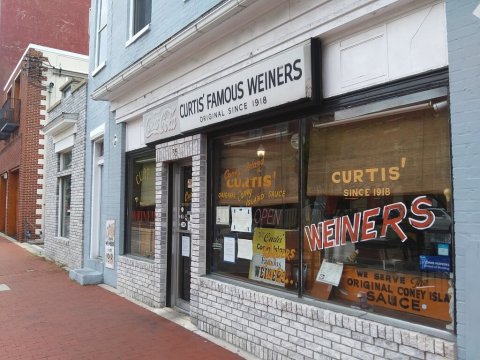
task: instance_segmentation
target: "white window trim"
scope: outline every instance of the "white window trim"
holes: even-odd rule
[[[106,67],[106,61],[104,61],[100,64],[92,71],[91,76],[93,77],[99,73],[102,69]]]
[[[90,132],[90,140],[93,141],[99,140],[99,139],[104,137],[105,129],[105,122],[94,129]]]
[[[69,233],[67,237],[62,234],[62,224],[64,228],[65,224],[63,223],[62,223],[64,216],[64,212],[63,214],[64,208],[64,182],[69,176],[70,178],[70,198],[71,196],[71,174],[67,175],[65,175],[57,177],[59,184],[59,192],[58,205],[57,203],[58,209],[58,220],[57,237],[65,239],[69,239],[70,235],[70,230],[69,228]],[[70,210],[70,214],[69,215],[71,220],[71,208]],[[69,226],[71,225],[70,223]]]
[[[151,24],[149,23],[143,28],[135,34],[128,39],[125,45],[125,47],[129,47],[132,44],[138,39],[150,30]],[[132,22],[130,26],[131,28],[134,27],[133,26]],[[132,29],[131,29],[130,30],[130,34],[132,31]],[[130,21],[133,22],[133,19]]]
[[[99,63],[100,50],[99,45],[103,45],[99,43],[100,35],[101,31],[102,31],[107,27],[108,23],[107,21],[104,22],[104,26],[101,27],[100,19],[103,4],[109,0],[101,0],[97,2],[96,16],[95,23],[95,62],[96,68],[92,74],[93,77],[96,69],[97,70],[101,65],[105,66],[107,62],[103,61],[101,62],[103,63]],[[106,46],[106,44],[102,44],[104,45],[102,46]],[[100,68],[97,72],[101,70]]]
[[[103,124],[90,133],[92,144],[92,171],[91,214],[90,213],[91,219],[90,250],[90,259],[97,259],[102,257],[100,246],[100,229],[101,223],[100,219],[101,211],[101,206],[100,197],[102,189],[104,157],[105,148],[104,133],[104,124]],[[103,142],[103,155],[98,155],[98,145]]]
[[[63,190],[64,184],[64,179],[68,176],[70,176],[70,187],[72,180],[71,173],[68,173],[64,175],[57,176],[58,189],[57,216],[57,231],[56,238],[69,239],[69,237],[63,236],[62,231],[62,223],[64,215],[63,211],[64,207],[64,188]],[[60,152],[56,152],[58,155],[60,168],[57,170],[61,173],[65,171],[71,170],[71,168],[67,169],[62,169],[62,163],[64,160],[62,155],[70,151],[74,151],[72,147],[67,147]]]

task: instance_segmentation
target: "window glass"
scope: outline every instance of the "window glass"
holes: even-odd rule
[[[305,294],[314,297],[443,328],[451,326],[453,315],[453,284],[451,220],[450,134],[447,113],[439,114],[427,109],[356,121],[333,122],[333,116],[326,116],[310,121],[307,151],[306,197],[308,205],[303,214],[305,224],[303,249],[306,271]]]
[[[129,158],[128,187],[127,199],[128,203],[127,222],[127,252],[131,254],[149,258],[154,258],[155,207],[155,172],[156,166],[155,157],[155,153],[152,152],[148,154]]]
[[[107,34],[106,27],[107,29],[108,4],[108,0],[99,0],[97,4],[98,6],[97,12],[96,37],[96,54],[95,61],[96,61],[95,65],[98,66],[102,64],[106,59],[106,40]]]
[[[61,153],[59,153],[59,171],[62,171],[71,169],[72,163],[72,150]]]
[[[247,280],[263,285],[292,290],[298,288],[299,258],[298,192],[299,170],[298,137],[298,122],[294,121],[241,132],[233,133],[214,139],[214,209],[215,214],[214,237],[211,247],[213,255],[211,265],[212,271]]]
[[[133,0],[133,11],[132,36],[138,32],[151,22],[151,0]]]
[[[296,291],[305,296],[444,329],[453,329],[453,296],[451,164],[448,110],[435,111],[431,105],[425,104],[352,119],[335,120],[334,113],[218,136],[212,140],[213,194],[211,249],[211,271],[261,285]],[[300,122],[305,124],[303,165],[299,154]],[[303,188],[302,208],[298,197]],[[298,224],[299,212],[302,226]]]
[[[60,202],[59,200],[59,236],[67,238],[69,237],[70,229],[70,224],[71,202],[71,175],[59,177]]]

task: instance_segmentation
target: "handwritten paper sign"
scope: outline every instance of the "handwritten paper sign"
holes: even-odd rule
[[[341,278],[343,270],[343,264],[339,264],[327,262],[328,261],[323,261],[320,269],[316,277],[316,281],[325,283],[336,286],[340,283]]]
[[[217,206],[216,211],[216,224],[219,225],[230,225],[229,219],[230,217],[230,207],[228,206]]]

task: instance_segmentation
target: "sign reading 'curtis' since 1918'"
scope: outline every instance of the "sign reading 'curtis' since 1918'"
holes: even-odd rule
[[[144,114],[144,123],[145,141],[148,143],[177,135],[181,133],[281,105],[298,100],[311,97],[311,70],[310,45],[302,44],[272,57],[250,66],[186,94],[165,105],[154,109]]]

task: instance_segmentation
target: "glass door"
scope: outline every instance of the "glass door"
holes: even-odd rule
[[[191,229],[190,225],[192,192],[192,165],[183,163],[173,165],[173,176],[171,179],[172,183],[170,188],[173,192],[172,207],[171,212],[172,216],[171,261],[171,305],[187,312],[189,311],[190,291],[191,240]]]

